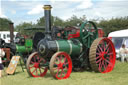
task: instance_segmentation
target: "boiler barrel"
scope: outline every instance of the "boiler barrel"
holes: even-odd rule
[[[61,51],[66,52],[70,55],[74,56],[75,55],[79,55],[82,51],[82,44],[78,41],[80,40],[56,40],[57,50],[57,51]]]

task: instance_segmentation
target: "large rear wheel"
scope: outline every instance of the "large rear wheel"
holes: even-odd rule
[[[89,54],[89,59],[92,70],[96,71],[97,72],[106,73],[112,71],[115,65],[116,56],[115,51],[114,45],[113,44],[111,40],[107,38],[99,38],[97,39],[92,43]]]

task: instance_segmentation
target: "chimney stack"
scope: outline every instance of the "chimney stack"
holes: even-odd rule
[[[14,39],[13,41],[14,37],[14,33],[13,35],[14,31],[14,27],[12,22],[9,23],[10,29],[10,42],[13,43],[14,43]]]
[[[44,8],[45,21],[45,31],[47,39],[49,36],[50,38],[51,30],[51,7],[52,9],[51,5],[44,5],[43,9]]]

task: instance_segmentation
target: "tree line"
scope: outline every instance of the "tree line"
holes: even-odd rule
[[[106,19],[100,20],[98,23],[96,20],[92,20],[90,21],[94,21],[97,26],[98,27],[102,28],[105,34],[105,36],[109,35],[107,34],[113,31],[125,29],[128,29],[128,16],[124,16],[126,17],[114,18],[108,20],[104,20]],[[82,23],[86,20],[86,16],[84,14],[82,17],[78,17],[74,15],[73,16],[66,20],[65,21],[60,18],[56,16],[51,16],[51,20],[52,26],[59,26],[65,28],[63,27],[70,26],[75,26],[79,23]],[[25,34],[30,35],[36,32],[35,30],[33,31],[32,29],[31,32],[25,30],[25,28],[30,27],[28,28],[32,27],[41,26],[45,26],[45,21],[44,17],[40,17],[42,18],[38,19],[36,24],[31,23],[33,22],[28,23],[26,22],[20,23],[20,24],[15,26],[15,31],[17,31],[21,33],[21,34]],[[7,23],[11,22],[11,20],[4,18],[0,18],[0,31],[8,31],[9,29],[9,24]]]

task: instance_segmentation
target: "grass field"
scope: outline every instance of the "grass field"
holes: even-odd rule
[[[41,78],[37,78],[29,77],[26,71],[24,72],[22,72],[22,70],[20,66],[18,66],[16,71],[15,75],[9,75],[2,77],[0,83],[1,81],[0,85],[128,85],[128,63],[122,63],[118,61],[117,60],[114,70],[112,72],[105,74],[98,73],[85,71],[83,72],[72,72],[69,78],[64,80],[57,80],[52,77],[49,72],[47,73],[45,77]]]

